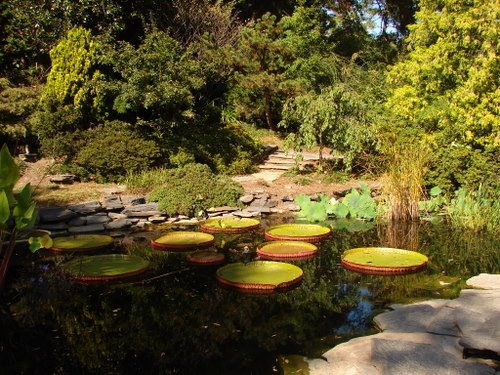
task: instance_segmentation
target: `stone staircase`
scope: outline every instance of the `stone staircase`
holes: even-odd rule
[[[298,153],[294,151],[285,151],[277,148],[272,152],[271,152],[266,160],[258,167],[262,170],[276,170],[285,171],[293,168],[298,165],[299,168],[302,169],[307,165],[316,165],[319,161],[319,155],[316,153],[310,153],[306,152]],[[323,158],[326,159],[332,159],[335,158],[331,155],[324,155]]]

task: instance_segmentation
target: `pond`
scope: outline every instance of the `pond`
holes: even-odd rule
[[[500,273],[499,241],[491,235],[470,233],[441,224],[419,223],[387,226],[354,222],[336,222],[332,237],[321,244],[319,254],[310,260],[292,262],[304,270],[303,284],[291,291],[269,295],[249,295],[221,288],[214,277],[217,266],[192,266],[185,261],[185,254],[154,251],[146,244],[127,247],[125,251],[148,258],[153,266],[147,275],[130,283],[98,285],[80,285],[65,278],[57,265],[65,258],[46,252],[31,256],[24,254],[15,258],[9,283],[1,300],[0,374],[17,374],[77,373],[84,374],[278,374],[283,372],[282,363],[292,363],[295,355],[318,357],[326,350],[353,337],[374,333],[371,318],[393,302],[409,302],[423,299],[456,297],[468,277],[484,272]],[[422,273],[403,276],[365,276],[339,267],[341,253],[347,249],[361,246],[383,246],[404,248],[421,252],[429,257],[429,267]],[[264,239],[262,231],[253,234],[216,235],[216,244],[226,254],[229,263],[244,260],[234,249],[243,244],[251,247]],[[264,225],[293,221],[293,218],[280,216],[267,219]]]

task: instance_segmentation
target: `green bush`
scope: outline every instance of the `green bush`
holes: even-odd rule
[[[188,164],[183,167],[169,170],[165,173],[164,171],[156,171],[162,174],[163,179],[155,181],[161,185],[153,190],[148,196],[148,200],[158,202],[160,210],[164,211],[170,215],[179,214],[184,214],[191,215],[215,206],[228,205],[234,206],[239,204],[238,199],[243,192],[242,187],[236,182],[227,177],[215,175],[208,166],[200,164]]]
[[[88,141],[78,152],[71,166],[83,177],[92,177],[99,181],[117,181],[124,178],[127,174],[134,173],[153,167],[158,160],[160,155],[160,150],[154,141],[145,139],[142,135],[132,129],[129,124],[119,121],[111,121],[93,130],[87,131],[87,136],[90,136]]]

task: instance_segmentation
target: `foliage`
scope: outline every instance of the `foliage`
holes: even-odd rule
[[[5,281],[10,260],[13,253],[16,237],[21,233],[31,228],[34,224],[37,217],[36,205],[32,198],[32,190],[30,184],[25,185],[18,194],[14,194],[14,186],[20,177],[19,167],[15,163],[8,150],[7,146],[4,143],[0,151],[0,290],[3,288]],[[30,239],[30,249],[34,252],[43,247],[51,247],[52,240],[47,236]],[[6,241],[4,249],[4,240]]]
[[[29,118],[35,110],[38,101],[40,86],[21,86],[15,87],[5,78],[0,78],[0,137],[12,144],[18,141],[23,141],[23,143],[28,141],[33,142],[29,134]]]
[[[418,207],[419,205],[419,210],[424,212],[427,214],[436,213],[440,211],[445,203],[447,203],[447,200],[443,193],[442,189],[438,186],[434,186],[434,187],[430,189],[428,193],[429,195],[429,199],[420,201]]]
[[[422,185],[428,161],[428,151],[425,146],[410,138],[406,138],[406,142],[396,143],[388,147],[386,151],[387,159],[387,171],[384,177],[384,193],[389,206],[388,215],[390,220],[416,220],[419,216],[419,205],[422,195]]]
[[[179,214],[196,214],[211,207],[226,205],[239,206],[238,199],[244,191],[239,184],[225,176],[218,176],[212,173],[208,166],[199,164],[188,164],[180,168],[174,169],[163,172],[159,172],[165,177],[158,181],[156,186],[148,196],[148,201],[155,201],[159,203],[159,209],[164,211],[170,215]],[[150,184],[147,181],[145,185]]]
[[[462,227],[476,231],[487,230],[497,234],[500,229],[500,202],[498,192],[493,196],[483,191],[481,185],[477,191],[468,191],[462,187],[456,191],[454,196],[446,207],[447,212],[453,224]]]
[[[308,195],[298,195],[294,200],[301,209],[298,215],[311,222],[316,222],[325,221],[330,215],[341,220],[347,217],[371,220],[377,215],[377,206],[375,201],[370,194],[370,190],[366,184],[361,184],[360,191],[353,189],[339,202],[334,198],[330,198],[325,195],[320,195],[317,201],[312,201]]]
[[[148,140],[143,137],[127,123],[116,121],[111,121],[86,132],[86,142],[79,150],[72,163],[72,167],[79,172],[78,174],[85,177],[92,177],[98,181],[117,181],[123,178],[129,173],[136,173],[144,169],[148,169],[155,165],[158,161],[160,156],[160,150],[156,143],[152,140]]]
[[[388,76],[388,80],[394,88],[387,102],[387,107],[395,116],[395,125],[400,128],[410,127],[417,130],[422,138],[434,148],[438,154],[464,152],[474,158],[480,153],[498,153],[500,125],[498,114],[499,83],[498,44],[498,9],[488,1],[482,0],[472,2],[427,0],[422,2],[420,11],[416,13],[417,22],[411,26],[408,40],[409,52],[406,58],[392,68]],[[468,173],[462,164],[454,165],[453,160],[447,160],[446,171],[438,167],[442,160],[436,159],[434,168],[442,174],[449,181],[438,184],[446,189],[451,185],[456,187],[453,175],[464,176]],[[433,176],[435,184],[440,176]],[[459,183],[469,183],[463,180]]]

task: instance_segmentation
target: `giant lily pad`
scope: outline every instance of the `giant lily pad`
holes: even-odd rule
[[[303,277],[303,272],[301,268],[291,264],[268,261],[255,261],[248,263],[235,263],[227,265],[218,269],[216,273],[217,280],[223,285],[245,292],[270,293],[277,291],[281,291],[290,289],[295,286],[299,285]]]
[[[107,235],[89,234],[83,234],[81,235],[77,235],[54,238],[52,246],[50,249],[55,252],[79,252],[92,251],[108,247],[113,244],[113,238]]]
[[[399,275],[417,272],[426,267],[428,259],[425,255],[415,252],[406,250],[390,248],[374,247],[368,247],[364,248],[357,248],[345,251],[342,255],[341,260],[342,266],[347,269],[360,273],[375,275]]]
[[[209,250],[200,250],[188,255],[186,259],[189,263],[201,265],[210,265],[219,264],[224,262],[225,258],[224,254],[215,251]]]
[[[283,224],[268,228],[265,232],[265,236],[266,240],[288,240],[295,241],[318,242],[330,236],[331,234],[331,228],[313,224]]]
[[[190,231],[173,231],[155,240],[151,240],[151,246],[156,249],[174,251],[187,251],[194,248],[200,248],[209,246],[214,243],[214,236],[210,234]]]
[[[260,222],[258,220],[249,218],[241,218],[226,217],[222,218],[217,218],[209,219],[204,222],[200,225],[200,229],[204,232],[211,233],[241,233],[249,231],[256,229],[260,226]]]
[[[124,279],[145,272],[149,266],[149,261],[136,256],[119,254],[107,254],[109,255],[83,256],[74,259],[62,265],[63,270],[70,275],[71,278],[81,281],[107,281]]]
[[[307,259],[312,257],[317,254],[318,249],[316,246],[310,243],[301,241],[271,241],[260,246],[257,250],[257,254],[264,259],[280,260]]]

